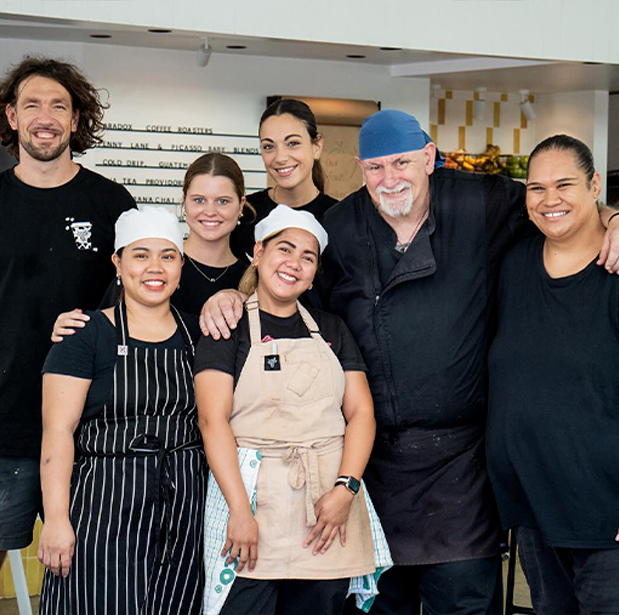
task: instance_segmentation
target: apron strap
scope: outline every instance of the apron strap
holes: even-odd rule
[[[124,301],[120,301],[114,308],[115,324],[117,335],[117,356],[128,356],[128,345],[129,335],[126,308]],[[172,305],[170,305],[171,311],[183,338],[186,347],[190,353],[192,358],[195,356],[195,348],[188,330],[178,310]]]
[[[248,299],[245,304],[245,308],[248,314],[251,344],[253,347],[261,344],[262,337],[261,332],[261,326],[259,314],[259,304],[257,294],[255,291]]]
[[[296,490],[300,489],[305,486],[305,495],[306,523],[307,527],[311,527],[316,524],[317,520],[315,513],[314,506],[320,496],[320,481],[318,456],[317,452],[314,448],[297,446],[291,446],[283,452],[282,458],[285,463],[291,466],[288,476],[288,482],[291,487]]]
[[[176,308],[176,307],[170,304],[171,311],[176,321],[177,325],[180,330],[186,347],[190,354],[192,358],[195,356],[195,347],[188,330],[180,313]]]
[[[308,310],[297,301],[297,307],[304,322],[312,338],[316,339],[323,340],[321,333],[317,324],[313,318],[310,314]]]
[[[129,334],[125,301],[121,301],[114,307],[114,315],[117,338],[117,356],[122,356],[126,358],[128,354],[128,346]]]
[[[253,293],[248,299],[245,304],[248,315],[251,341],[251,345],[259,345],[262,341],[260,320],[259,315],[259,305],[257,293]],[[324,341],[317,324],[306,308],[297,301],[297,308],[301,316],[304,323],[313,339],[317,340]]]

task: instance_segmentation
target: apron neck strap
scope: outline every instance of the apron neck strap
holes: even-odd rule
[[[191,356],[191,357],[195,357],[195,347],[188,330],[178,310],[170,303],[170,308],[173,315],[175,319],[184,341],[185,345]]]
[[[297,307],[304,322],[312,338],[317,339],[323,339],[319,329],[317,324],[306,308],[297,300]]]
[[[259,314],[259,305],[257,293],[253,293],[248,299],[245,304],[248,315],[251,343],[253,345],[259,345],[262,341],[260,317]],[[312,338],[322,340],[322,336],[315,321],[306,308],[297,301],[297,308]]]
[[[119,356],[126,356],[127,352],[129,336],[127,315],[125,301],[120,301],[114,308],[115,327],[116,327],[118,351]],[[193,358],[195,351],[194,345],[188,330],[184,322],[177,309],[172,305],[170,305],[171,311],[183,338],[185,345]]]
[[[245,308],[248,314],[251,344],[252,346],[260,344],[262,339],[261,332],[261,326],[259,314],[259,304],[257,294],[255,291],[248,299],[245,304]]]
[[[124,301],[120,301],[114,308],[114,313],[115,325],[117,336],[117,343],[119,347],[127,347],[129,336],[126,307]]]

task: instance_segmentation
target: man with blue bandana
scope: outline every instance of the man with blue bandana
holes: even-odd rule
[[[374,449],[364,477],[385,530],[396,566],[382,576],[373,613],[415,613],[450,614],[502,613],[500,592],[496,592],[500,573],[500,525],[485,467],[484,440],[486,409],[485,357],[492,310],[491,303],[500,256],[527,225],[523,212],[524,186],[499,176],[473,175],[442,168],[444,162],[435,145],[414,117],[400,111],[383,110],[366,119],[359,134],[359,161],[366,185],[327,212],[323,222],[333,240],[323,255],[324,274],[319,289],[324,307],[342,316],[352,331],[368,365],[378,428]]]

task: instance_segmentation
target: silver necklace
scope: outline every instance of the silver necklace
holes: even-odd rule
[[[228,265],[220,275],[215,278],[212,278],[205,274],[188,254],[185,255],[189,261],[200,274],[211,283],[215,283],[225,275],[231,265]]]
[[[397,242],[394,249],[398,252],[402,254],[406,252],[412,243],[413,240],[419,230],[427,218],[429,210],[429,207],[424,213],[415,227],[413,231],[406,242],[403,243]]]

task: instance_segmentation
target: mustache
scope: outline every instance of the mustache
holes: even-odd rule
[[[33,127],[30,128],[30,131],[38,131],[40,130],[50,132],[57,134],[59,134],[63,131],[60,131],[57,127],[50,125],[46,125],[38,124]]]
[[[411,189],[412,185],[410,182],[404,181],[398,184],[392,188],[387,188],[383,186],[379,186],[376,190],[377,195],[386,194],[395,194],[405,189]]]

